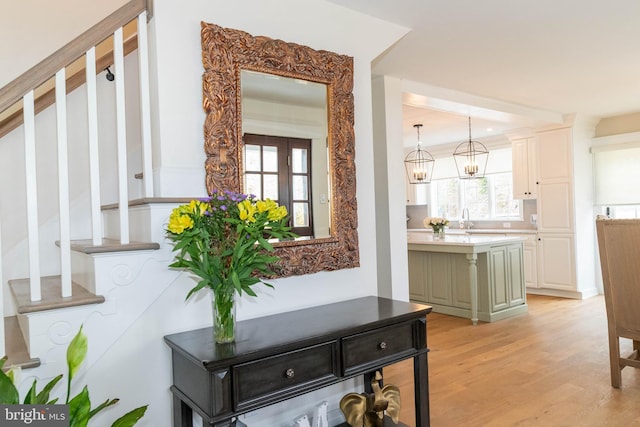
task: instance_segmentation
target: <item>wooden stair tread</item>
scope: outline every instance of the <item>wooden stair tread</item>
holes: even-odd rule
[[[119,240],[113,239],[102,239],[102,243],[99,245],[95,245],[91,239],[85,239],[81,240],[75,240],[71,241],[71,250],[87,254],[105,253],[125,251],[150,250],[156,250],[160,248],[159,243],[147,242],[130,242],[126,244],[122,244]],[[59,241],[56,241],[56,245],[59,245]]]
[[[5,368],[12,366],[18,366],[24,369],[29,368],[34,368],[40,366],[41,362],[39,358],[31,358],[28,352],[27,347],[20,329],[18,321],[16,316],[13,316],[4,318],[5,343],[6,355],[9,358],[5,364]]]
[[[30,301],[30,279],[18,279],[9,281],[9,285],[16,304],[16,310],[19,314],[23,314],[55,309],[102,303],[106,300],[102,295],[95,295],[76,283],[72,283],[72,297],[61,297],[61,280],[60,276],[47,276],[41,278],[41,301]]]
[[[188,203],[192,200],[196,200],[204,197],[171,197],[170,198],[166,197],[139,198],[139,199],[130,200],[128,204],[129,207],[145,205],[150,204],[184,204]],[[101,206],[101,210],[109,210],[118,209],[119,205],[116,203]]]

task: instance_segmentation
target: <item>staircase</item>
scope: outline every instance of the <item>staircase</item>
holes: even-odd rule
[[[1,150],[1,161],[10,162],[12,174],[4,176],[3,204],[0,208],[0,276],[5,297],[0,335],[0,351],[9,356],[9,364],[32,370],[29,375],[45,378],[65,371],[65,352],[67,344],[82,325],[91,343],[86,363],[91,366],[164,291],[178,273],[169,271],[167,267],[173,255],[164,242],[164,226],[172,208],[191,199],[162,199],[154,197],[151,155],[146,0],[132,0],[76,39],[0,90],[0,149],[23,154],[24,160],[11,159]],[[107,66],[115,74],[115,81],[101,78]],[[15,165],[24,163],[24,170],[17,172]],[[15,211],[18,206],[27,206],[23,212]],[[134,94],[124,93],[133,86]]]

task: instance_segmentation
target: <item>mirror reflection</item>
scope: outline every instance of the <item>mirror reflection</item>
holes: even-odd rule
[[[320,83],[242,69],[241,74],[242,154],[243,158],[242,183],[244,192],[254,194],[261,199],[270,198],[287,207],[293,231],[303,238],[312,239],[331,236],[331,186],[329,169],[328,132],[327,85]]]

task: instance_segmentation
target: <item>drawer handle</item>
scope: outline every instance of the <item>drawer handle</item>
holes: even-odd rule
[[[379,343],[379,349],[384,350],[387,348],[387,343],[385,341],[381,341],[383,342]]]
[[[285,374],[287,378],[293,378],[295,375],[295,371],[292,369],[290,368],[286,370]]]

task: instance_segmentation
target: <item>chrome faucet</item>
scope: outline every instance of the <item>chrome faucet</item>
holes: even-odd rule
[[[462,213],[462,217],[460,221],[460,228],[462,228],[469,229],[473,227],[473,223],[470,220],[470,214],[468,208],[463,208]]]

